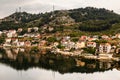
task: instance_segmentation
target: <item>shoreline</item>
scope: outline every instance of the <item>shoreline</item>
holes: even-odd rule
[[[67,52],[55,49],[57,50],[53,51],[52,48],[53,47],[43,46],[45,47],[41,46],[43,47],[33,46],[28,47],[24,46],[22,47],[12,46],[0,46],[0,48],[27,48],[38,47],[38,49],[49,49],[51,53],[56,54],[54,55],[61,54],[63,56],[69,56],[75,58],[77,57],[78,58],[93,59],[96,60],[109,60],[116,61],[120,61],[120,58],[116,57],[108,57],[104,56],[102,57],[93,55],[89,55],[88,53],[88,55],[84,54],[77,54],[73,52]],[[107,55],[107,54],[106,53],[106,55]]]
[[[59,52],[54,53],[56,54],[60,54],[64,56],[68,56],[80,58],[90,59],[99,60],[109,60],[116,61],[120,61],[120,58],[116,57],[110,57],[102,56],[104,57],[92,55],[86,55],[82,54],[84,55],[78,54],[76,55],[75,53],[71,52],[57,51]],[[107,53],[106,55],[108,55]]]

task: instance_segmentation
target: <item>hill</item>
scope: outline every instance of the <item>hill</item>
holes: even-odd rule
[[[96,32],[94,33],[102,32],[106,32],[106,30],[111,33],[114,33],[113,29],[116,30],[118,30],[120,25],[119,26],[120,20],[120,15],[117,14],[112,11],[104,9],[105,8],[101,8],[85,7],[87,8],[83,8],[68,10],[58,10],[53,12],[49,12],[37,14],[32,14],[25,12],[19,12],[13,13],[13,14],[9,16],[4,18],[0,23],[0,30],[9,29],[16,29],[20,27],[26,28],[27,27],[32,27],[36,26],[40,28],[42,28],[39,30],[42,30],[43,27],[47,25],[48,26],[50,26],[54,28],[54,31],[52,32],[63,31],[68,31],[70,32],[77,31],[78,33],[83,32]],[[117,24],[117,28],[116,26]],[[49,32],[48,30],[47,32]]]

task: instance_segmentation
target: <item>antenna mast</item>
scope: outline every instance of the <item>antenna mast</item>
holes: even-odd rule
[[[53,4],[53,11],[54,13],[55,6]]]
[[[19,7],[19,12],[21,12],[21,7]]]
[[[55,6],[53,4],[53,10],[52,14],[53,12],[52,16],[54,16],[54,14]]]

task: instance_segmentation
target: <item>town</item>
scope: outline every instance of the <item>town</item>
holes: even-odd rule
[[[34,27],[32,28],[27,28],[27,32],[23,33],[25,34],[20,34],[24,31],[23,30],[22,28],[18,28],[18,30],[6,30],[0,31],[0,47],[20,48],[35,48],[39,49],[43,48],[50,49],[51,53],[59,54],[59,53],[63,55],[78,56],[87,56],[87,58],[99,58],[103,59],[117,57],[118,60],[120,56],[120,34],[118,33],[114,35],[88,35],[90,36],[83,35],[79,37],[61,36],[50,35],[42,34],[38,32],[39,28],[38,27]],[[50,30],[52,30],[51,28]]]

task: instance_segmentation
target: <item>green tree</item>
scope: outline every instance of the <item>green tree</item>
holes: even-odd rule
[[[96,50],[97,49],[90,47],[86,47],[88,48],[84,48],[82,49],[86,52],[94,55]]]
[[[57,46],[57,48],[62,49],[66,48],[60,44]]]
[[[54,37],[50,37],[48,38],[47,39],[48,42],[54,42],[58,40]]]
[[[5,37],[0,37],[0,45],[4,43],[5,41]]]

